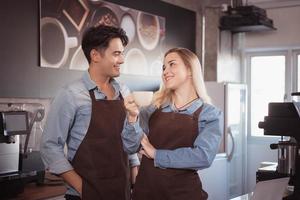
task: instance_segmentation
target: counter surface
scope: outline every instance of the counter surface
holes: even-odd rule
[[[8,199],[10,200],[30,200],[53,199],[53,200],[58,198],[56,197],[63,197],[66,191],[66,187],[64,183],[61,178],[52,175],[48,173],[46,173],[45,178],[45,184],[43,185],[38,185],[35,183],[29,183],[25,185],[24,192],[19,194],[15,197],[11,198]]]

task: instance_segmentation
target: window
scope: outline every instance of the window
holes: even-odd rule
[[[250,76],[248,80],[248,85],[250,85],[250,110],[250,132],[252,136],[264,136],[263,130],[258,128],[259,121],[263,121],[268,112],[268,102],[283,102],[285,93],[286,61],[286,57],[284,54],[280,55],[261,55],[250,55],[248,58],[248,63],[250,63],[250,67],[248,68]]]
[[[296,59],[297,66],[297,70],[298,74],[297,79],[298,86],[297,87],[297,91],[300,91],[300,52],[297,56],[297,61]]]

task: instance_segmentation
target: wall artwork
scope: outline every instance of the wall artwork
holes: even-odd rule
[[[165,27],[166,21],[164,17],[158,16],[153,14],[122,6],[109,2],[97,0],[40,0],[40,67],[74,70],[87,70],[88,64],[81,48],[81,39],[84,32],[87,27],[94,26],[101,24],[109,25],[123,28],[126,32],[129,38],[129,43],[125,51],[125,62],[121,68],[121,74],[149,76],[160,76],[162,68],[162,61],[165,50],[165,39],[166,35]]]

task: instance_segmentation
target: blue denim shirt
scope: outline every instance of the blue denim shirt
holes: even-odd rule
[[[85,72],[81,78],[61,89],[56,97],[52,100],[51,108],[48,114],[47,119],[42,136],[41,146],[40,151],[44,162],[49,171],[56,174],[60,174],[73,169],[72,165],[70,164],[80,144],[84,138],[89,127],[91,116],[91,99],[88,91],[91,89],[97,88],[96,84],[92,81],[88,72]],[[123,97],[127,96],[130,92],[127,87],[112,79],[112,85],[116,91],[114,99],[118,99],[120,92]],[[139,165],[138,155],[134,154],[129,156],[130,165],[135,166]],[[94,90],[95,98],[98,99],[106,99],[106,96],[99,88]],[[71,188],[69,188],[68,194],[78,195],[76,191]],[[67,143],[67,155],[64,154],[64,147]]]
[[[178,111],[172,104],[166,104],[162,106],[162,112],[178,112],[181,114],[185,114],[192,115],[199,107],[203,105],[202,111],[199,116],[198,121],[198,135],[194,142],[193,147],[178,148],[173,150],[161,149],[157,149],[154,158],[154,166],[162,168],[170,168],[185,169],[200,170],[209,167],[213,161],[219,149],[220,142],[222,138],[223,128],[223,113],[217,108],[209,104],[203,103],[201,99],[196,99],[190,106],[183,110]],[[141,107],[138,121],[135,123],[128,123],[126,119],[124,128],[122,132],[123,141],[125,150],[131,153],[137,152],[140,146],[141,139],[144,133],[148,134],[149,130],[148,123],[152,113],[156,110],[155,106],[151,105],[146,107]]]

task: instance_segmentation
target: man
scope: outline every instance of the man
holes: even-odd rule
[[[90,28],[84,33],[82,41],[82,48],[89,63],[89,69],[84,74],[82,78],[74,82],[63,88],[53,101],[47,120],[42,138],[41,147],[41,152],[43,160],[50,172],[60,175],[68,185],[68,189],[65,198],[68,200],[78,199],[125,200],[129,199],[129,181],[128,158],[123,149],[123,144],[121,138],[121,134],[126,114],[124,109],[123,98],[129,94],[128,88],[117,82],[114,78],[120,76],[120,66],[124,61],[123,51],[128,42],[128,38],[123,30],[118,28],[101,25],[99,26]],[[133,166],[139,165],[138,157],[134,155],[131,160]],[[67,156],[64,155],[64,145],[67,144]],[[137,171],[136,167],[131,170]]]

